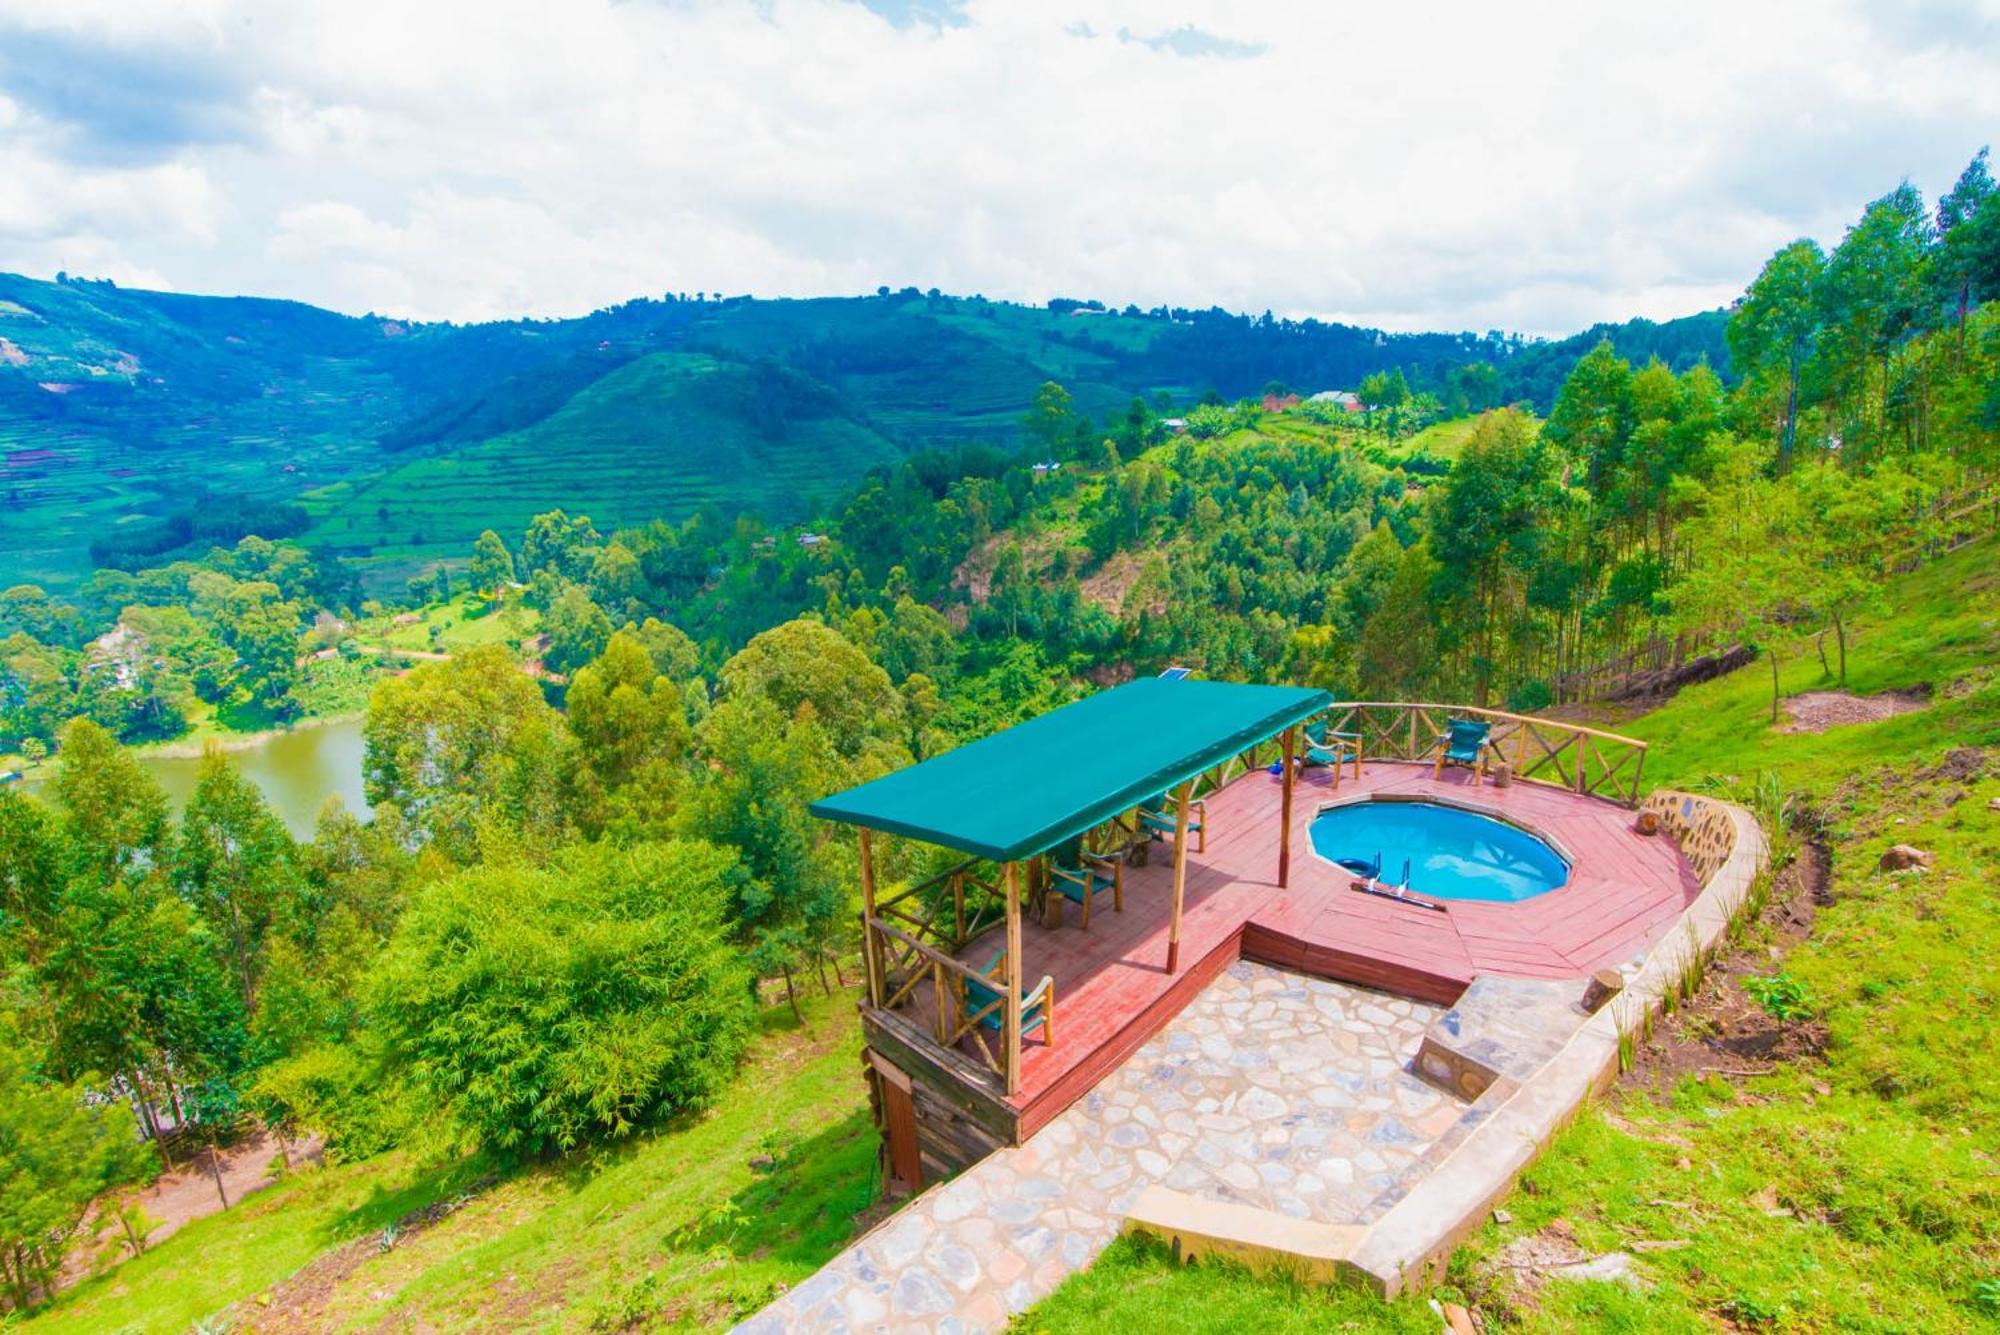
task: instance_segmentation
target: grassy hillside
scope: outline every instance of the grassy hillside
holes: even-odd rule
[[[560,507],[590,516],[605,529],[663,517],[678,520],[709,503],[794,518],[813,498],[840,489],[874,465],[898,457],[897,447],[870,426],[843,413],[841,397],[825,385],[769,363],[724,362],[702,354],[661,353],[640,357],[588,385],[546,418],[525,429],[445,453],[428,454],[378,475],[313,491],[304,500],[315,521],[308,539],[378,566],[437,553],[463,554],[484,527],[516,536],[536,513]]]
[[[382,1327],[436,1331],[645,1329],[726,1325],[767,1302],[777,1286],[798,1283],[843,1246],[874,1197],[876,1139],[854,1063],[860,1040],[851,994],[807,999],[804,1028],[782,1007],[769,1013],[738,1082],[708,1116],[589,1157],[509,1173],[477,1160],[426,1166],[400,1153],[351,1164],[305,1169],[228,1211],[198,1221],[122,1268],[80,1286],[18,1329],[35,1335],[177,1333],[206,1318],[214,1329],[287,1331]]]
[[[0,587],[25,579],[62,589],[87,573],[90,544],[168,532],[168,522],[214,512],[217,500],[278,502],[313,493],[325,541],[378,556],[387,569],[461,550],[455,535],[517,528],[528,507],[510,493],[545,496],[569,473],[597,491],[547,501],[622,521],[677,514],[709,500],[732,512],[854,478],[890,453],[971,440],[1011,442],[1038,386],[1053,378],[1070,388],[1078,410],[1104,422],[1138,395],[1170,394],[1181,407],[1211,389],[1231,398],[1257,393],[1273,378],[1305,390],[1355,386],[1367,372],[1396,365],[1421,378],[1473,359],[1564,371],[1582,349],[1460,334],[1389,334],[1314,321],[1286,322],[1207,311],[1059,310],[905,291],[867,298],[697,301],[641,299],[575,319],[452,326],[344,316],[291,302],[151,293],[78,280],[55,284],[0,274]],[[1720,331],[1700,318],[1636,331],[1632,337],[1720,353]],[[699,392],[703,357],[722,392]],[[832,398],[800,409],[792,389]],[[409,523],[436,504],[435,523]],[[271,532],[250,514],[244,531]]]
[[[1788,873],[1789,903],[1767,916],[1659,1039],[1679,1060],[1654,1053],[1605,1102],[1589,1107],[1505,1204],[1511,1222],[1489,1224],[1457,1261],[1448,1293],[1480,1309],[1491,1330],[1677,1332],[1735,1330],[1974,1331],[2000,1329],[2000,1184],[1992,1149],[2000,1132],[2000,1082],[1990,1029],[2000,970],[1990,945],[2000,901],[1991,873],[2000,858],[2000,615],[2000,539],[1988,538],[1897,582],[1850,649],[1850,690],[1931,690],[1927,709],[1811,734],[1772,729],[1766,663],[1695,688],[1623,728],[1653,741],[1647,774],[1663,785],[1718,786],[1746,797],[1783,791],[1798,820],[1793,835],[1822,838],[1829,876],[1819,902]],[[1113,1329],[1174,1322],[1179,1329],[1283,1329],[1300,1303],[1319,1301],[1351,1330],[1413,1330],[1404,1312],[1301,1296],[1292,1286],[1235,1275],[1218,1283],[1179,1272],[1158,1249],[1125,1242],[1028,1316],[1023,1330]],[[1499,1253],[1526,1237],[1571,1239],[1587,1253],[1630,1251],[1646,1286],[1566,1282],[1533,1288]],[[1803,988],[1803,1013],[1776,1022],[1754,998],[1754,979],[1780,973]],[[1832,688],[1812,653],[1793,655],[1780,672],[1786,696]],[[1876,861],[1890,843],[1911,843],[1936,855],[1930,872],[1882,873]]]

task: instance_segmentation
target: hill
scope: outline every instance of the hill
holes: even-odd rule
[[[146,292],[68,277],[53,283],[0,274],[0,586],[26,580],[66,589],[95,565],[155,565],[252,532],[283,537],[304,526],[289,504],[309,495],[310,541],[369,558],[383,576],[449,553],[482,528],[518,529],[522,508],[492,483],[574,476],[601,491],[617,521],[684,518],[697,505],[798,514],[812,496],[902,452],[976,441],[1011,443],[1040,384],[1063,382],[1081,414],[1105,422],[1140,395],[1186,405],[1210,391],[1233,400],[1277,382],[1305,390],[1356,386],[1368,372],[1398,367],[1416,383],[1442,385],[1452,367],[1476,361],[1531,369],[1500,383],[1545,396],[1595,335],[1544,346],[1498,335],[1385,333],[1343,325],[1181,309],[1115,310],[1072,300],[1036,307],[907,290],[870,297],[799,300],[644,298],[578,318],[459,326],[341,315],[293,302]],[[1721,359],[1720,325],[1712,316],[1630,329],[1638,355],[1667,340]]]

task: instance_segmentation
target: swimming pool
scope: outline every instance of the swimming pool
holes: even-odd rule
[[[1400,884],[1407,863],[1409,889],[1417,894],[1442,899],[1517,903],[1561,886],[1569,879],[1570,863],[1547,842],[1518,827],[1476,812],[1434,802],[1368,800],[1326,808],[1309,827],[1313,849],[1322,856],[1362,875],[1379,861],[1379,879],[1386,884]]]

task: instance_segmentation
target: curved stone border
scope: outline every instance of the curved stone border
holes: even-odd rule
[[[1621,1037],[1641,1032],[1685,976],[1723,941],[1768,859],[1768,843],[1753,817],[1740,806],[1682,792],[1660,792],[1647,799],[1658,811],[1677,806],[1670,828],[1703,828],[1711,835],[1732,834],[1726,854],[1713,838],[1714,869],[1699,895],[1649,953],[1618,996],[1583,1023],[1544,1067],[1517,1085],[1497,1085],[1480,1102],[1493,1101],[1475,1127],[1381,1219],[1329,1249],[1327,1237],[1301,1238],[1296,1252],[1283,1244],[1296,1222],[1259,1211],[1201,1212],[1198,1220],[1185,1202],[1159,1188],[1137,1200],[1125,1227],[1162,1235],[1183,1257],[1212,1252],[1286,1268],[1329,1269],[1386,1297],[1436,1282],[1453,1252],[1589,1097],[1606,1089],[1618,1073]]]

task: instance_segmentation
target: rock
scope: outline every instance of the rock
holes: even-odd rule
[[[1513,1220],[1512,1214],[1504,1209],[1496,1208],[1492,1213],[1492,1217],[1495,1223],[1501,1225],[1510,1224]]]
[[[1908,844],[1896,844],[1884,852],[1878,862],[1878,869],[1886,871],[1897,871],[1915,867],[1928,868],[1933,865],[1934,855],[1929,851],[1920,849]]]
[[[1634,1268],[1634,1258],[1626,1252],[1611,1252],[1578,1263],[1551,1268],[1547,1274],[1552,1279],[1622,1283],[1634,1289],[1644,1289],[1650,1286]]]
[[[1441,1313],[1445,1323],[1446,1331],[1451,1335],[1478,1335],[1478,1330],[1468,1309],[1456,1303],[1443,1302]]]
[[[2000,797],[1996,797],[1989,800],[1987,805],[1989,810],[2000,814]]]
[[[1587,982],[1581,1001],[1584,1010],[1593,1014],[1602,1008],[1611,998],[1623,989],[1624,984],[1622,976],[1617,970],[1608,968],[1596,971]]]
[[[752,1171],[761,1172],[767,1172],[774,1167],[775,1161],[772,1155],[760,1153],[751,1157],[748,1162],[748,1166]]]

